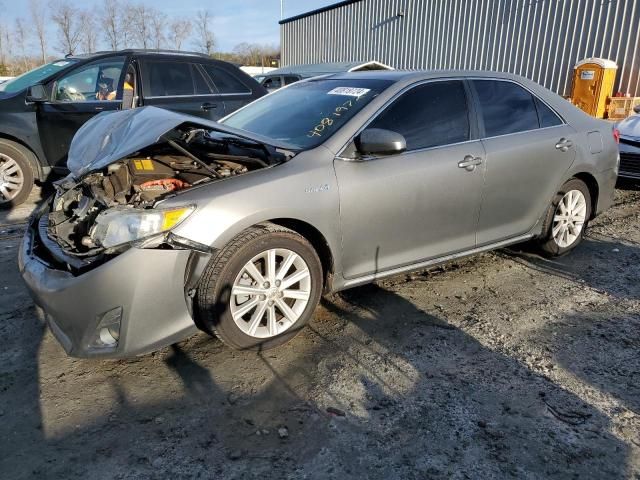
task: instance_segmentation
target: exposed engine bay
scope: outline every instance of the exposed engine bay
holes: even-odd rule
[[[54,241],[67,256],[88,257],[104,252],[105,248],[94,234],[97,217],[106,210],[115,208],[150,209],[160,200],[206,183],[230,178],[279,164],[292,157],[293,153],[258,142],[213,129],[205,129],[197,125],[184,124],[164,135],[158,142],[113,163],[100,170],[90,172],[78,179],[68,177],[55,184],[56,192],[48,217],[46,232],[49,239]]]

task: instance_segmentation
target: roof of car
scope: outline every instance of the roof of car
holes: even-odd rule
[[[370,71],[347,72],[332,74],[322,78],[341,79],[357,79],[355,78],[390,80],[397,82],[403,80],[414,80],[443,77],[482,77],[512,79],[513,80],[522,79],[522,77],[512,74],[501,72],[474,70],[368,70]]]
[[[367,61],[333,62],[327,63],[291,65],[283,67],[265,73],[270,76],[275,75],[281,75],[292,74],[307,78],[320,75],[354,71],[379,70],[393,70],[393,67],[374,60]]]
[[[160,55],[175,56],[198,57],[209,59],[212,59],[207,55],[202,53],[174,50],[141,49],[140,49],[122,49],[124,50],[110,51],[103,51],[73,55],[66,57],[69,58],[82,59],[82,60],[105,56],[126,54],[147,55]]]

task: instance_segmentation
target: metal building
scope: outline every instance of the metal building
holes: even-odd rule
[[[615,90],[640,96],[640,0],[348,0],[304,14],[282,20],[280,30],[283,66],[291,64],[376,60],[400,69],[480,69],[512,72],[529,78],[562,95],[569,95],[574,63],[585,57],[603,57],[616,61],[619,66]]]

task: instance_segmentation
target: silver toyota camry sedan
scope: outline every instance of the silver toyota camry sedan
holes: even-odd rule
[[[71,356],[123,357],[145,353],[182,339],[202,328],[235,349],[270,348],[292,339],[310,319],[322,294],[342,290],[406,271],[424,268],[453,259],[525,241],[536,243],[544,255],[563,255],[579,245],[589,221],[611,205],[618,166],[618,150],[611,124],[591,118],[560,97],[521,77],[487,72],[396,72],[343,73],[299,82],[253,102],[217,123],[152,107],[99,115],[76,134],[68,157],[69,176],[56,184],[56,194],[33,215],[21,248],[19,262],[22,275],[55,336]]]

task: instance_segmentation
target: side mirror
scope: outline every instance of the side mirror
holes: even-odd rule
[[[635,113],[640,114],[640,104],[636,105],[633,109]]]
[[[406,140],[402,134],[390,130],[374,128],[363,130],[355,139],[355,144],[359,153],[365,155],[387,155],[401,153],[406,150]]]
[[[30,102],[43,102],[48,100],[47,92],[42,84],[37,84],[30,87],[27,92],[26,100]]]

